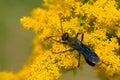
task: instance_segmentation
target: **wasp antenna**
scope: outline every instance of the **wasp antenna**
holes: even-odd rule
[[[54,37],[62,37],[60,36],[47,36],[49,37],[45,37],[48,39]]]
[[[61,31],[63,35],[63,33],[62,23],[62,19],[60,17],[60,21]]]
[[[63,33],[62,22],[63,17],[62,19],[62,13],[59,13],[60,23],[61,31],[63,35]]]

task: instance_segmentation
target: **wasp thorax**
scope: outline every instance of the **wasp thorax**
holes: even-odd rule
[[[69,34],[68,33],[64,33],[62,36],[62,40],[64,41],[68,40]]]

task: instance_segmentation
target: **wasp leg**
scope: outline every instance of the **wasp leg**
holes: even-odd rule
[[[80,61],[81,53],[79,53],[78,60],[78,67],[77,65],[78,69],[80,65]]]
[[[67,50],[59,52],[52,52],[55,53],[64,53],[70,51],[74,51],[74,49],[70,49],[68,50]]]
[[[77,38],[80,33],[77,33],[75,37],[75,40]],[[82,42],[83,40],[84,34],[82,34],[81,39]]]
[[[77,33],[75,37],[75,40],[77,38],[80,33]]]
[[[83,41],[84,34],[82,34],[81,41]]]
[[[50,38],[56,42],[63,44],[69,44],[66,42],[62,42],[54,39],[51,37],[62,37],[60,36],[51,36],[46,38],[49,39]]]

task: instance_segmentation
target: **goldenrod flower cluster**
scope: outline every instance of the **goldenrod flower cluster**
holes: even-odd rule
[[[71,37],[76,37],[74,36],[78,33],[84,34],[83,43],[89,47],[90,49],[94,50],[96,54],[97,54],[101,61],[102,62],[94,67],[96,72],[100,78],[102,80],[119,80],[120,78],[120,26],[120,14],[119,3],[114,0],[84,0],[62,0],[64,1],[58,0],[44,0],[44,5],[43,3],[44,8],[36,8],[32,11],[30,16],[25,16],[20,19],[20,21],[24,28],[29,30],[30,28],[35,34],[35,39],[34,37],[33,42],[34,48],[32,54],[25,65],[24,65],[23,69],[18,72],[16,76],[23,80],[54,80],[59,79],[62,75],[61,69],[69,70],[77,68],[78,64],[78,52],[76,51],[61,53],[56,52],[60,52],[71,49],[72,48],[68,45],[64,45],[57,42],[52,39],[54,39],[62,42],[61,37],[64,32],[68,32]],[[78,39],[81,40],[81,36],[78,36]],[[50,36],[55,36],[50,38],[49,39]],[[3,79],[6,80],[8,79]]]

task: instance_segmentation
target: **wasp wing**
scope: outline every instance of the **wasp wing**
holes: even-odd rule
[[[80,41],[78,39],[70,38],[69,39],[69,43],[68,44],[74,49],[81,53],[84,57],[87,63],[93,65],[101,63],[100,62],[100,60],[96,53],[91,50],[89,49],[91,48],[89,48]]]
[[[88,60],[90,59],[85,58],[85,61],[91,66],[95,66],[95,63],[93,63],[90,61]]]
[[[80,41],[77,40],[76,43],[78,45],[74,46],[71,47],[73,47],[83,55],[86,61],[89,65],[91,64],[92,65],[96,64],[100,64],[100,60],[96,53],[93,51],[89,49],[91,48],[89,48]]]
[[[87,63],[91,63],[90,62],[94,64],[100,64],[100,60],[96,53],[91,50],[89,49],[91,48],[89,48],[85,45],[82,43],[80,44],[82,44],[81,49],[80,53],[81,51],[81,53],[84,57]]]

